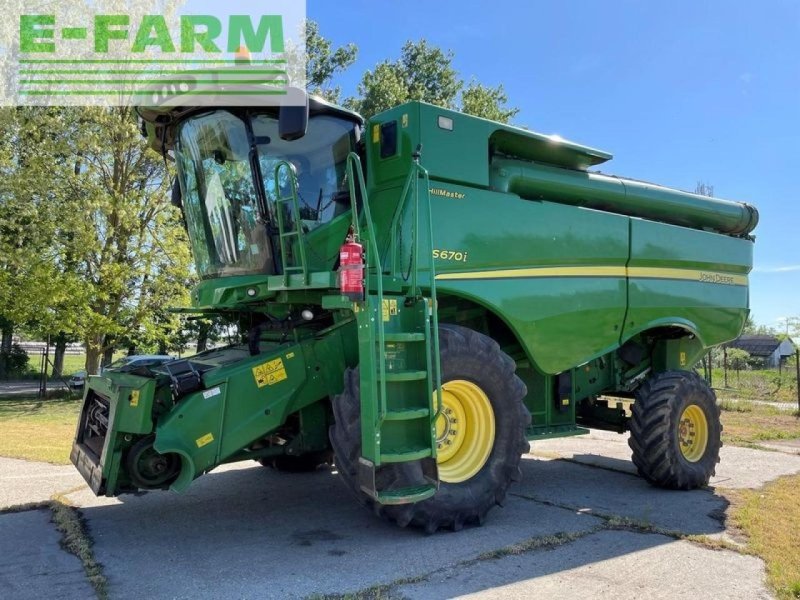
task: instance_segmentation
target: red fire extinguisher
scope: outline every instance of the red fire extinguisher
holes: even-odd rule
[[[340,249],[340,257],[339,280],[341,294],[354,301],[364,301],[364,259],[363,246],[355,240],[355,237],[351,228],[344,243]]]

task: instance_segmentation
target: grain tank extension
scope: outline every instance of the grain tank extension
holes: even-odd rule
[[[709,349],[738,336],[748,315],[748,284],[757,214],[754,207],[595,172],[611,155],[600,150],[417,102],[404,104],[365,121],[358,115],[310,96],[306,108],[244,107],[217,108],[184,106],[138,109],[151,147],[176,162],[174,202],[183,212],[199,277],[184,313],[216,316],[236,325],[241,334],[236,343],[157,367],[125,373],[110,370],[89,379],[71,457],[95,493],[111,496],[142,490],[185,490],[193,480],[223,463],[251,460],[278,471],[308,471],[335,461],[340,480],[387,520],[432,531],[481,522],[521,475],[521,457],[537,439],[585,434],[590,427],[629,433],[632,458],[641,475],[657,486],[689,490],[706,484],[718,463],[721,427],[714,393],[693,368]]]

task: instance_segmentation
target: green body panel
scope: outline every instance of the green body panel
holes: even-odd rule
[[[203,370],[203,388],[181,397],[174,406],[165,381],[109,371],[102,377],[91,377],[87,385],[86,397],[98,394],[109,401],[109,432],[102,455],[97,457],[102,468],[105,493],[112,496],[120,491],[115,482],[119,469],[119,459],[136,435],[155,432],[155,449],[162,454],[178,454],[182,463],[181,475],[171,486],[176,491],[184,490],[193,479],[216,465],[227,461],[285,423],[289,415],[308,408],[304,420],[313,423],[303,444],[295,441],[297,453],[321,448],[321,431],[327,429],[327,417],[320,417],[320,401],[340,392],[344,368],[357,364],[355,321],[349,320],[322,337],[311,337],[298,343],[273,344],[262,342],[260,355],[251,356],[246,346],[228,347],[199,354],[192,358],[192,364]],[[157,383],[165,406],[159,411],[155,406]],[[254,452],[237,458],[256,458],[262,455]],[[135,403],[130,400],[134,390],[139,394]]]
[[[625,340],[640,332],[661,324],[680,323],[698,336],[707,348],[730,340],[738,336],[746,320],[749,301],[749,291],[746,284],[736,283],[746,277],[752,266],[753,243],[749,240],[631,218],[631,256],[629,264],[632,273],[641,268],[646,276],[648,268],[685,269],[694,276],[684,279],[631,276],[629,280],[628,312],[624,332]]]
[[[414,147],[422,145],[424,162],[431,176],[434,247],[419,250],[434,252],[439,299],[451,295],[467,299],[497,315],[512,330],[537,371],[554,375],[613,351],[630,338],[657,327],[677,326],[699,336],[706,348],[737,337],[749,311],[746,276],[752,267],[752,239],[719,233],[747,234],[758,221],[754,209],[746,205],[697,195],[630,180],[589,173],[581,169],[609,158],[609,154],[414,102],[381,114],[368,124],[369,191],[376,223],[388,233],[380,243],[385,263],[401,273],[410,253],[410,236],[392,236],[388,226]],[[381,159],[380,125],[395,120],[400,124],[397,155]],[[441,128],[437,122],[440,115],[452,120],[452,131]],[[411,224],[401,219],[401,229],[408,232]],[[667,222],[642,219],[637,214]],[[546,148],[556,153],[548,159]]]
[[[493,337],[517,363],[517,373],[528,388],[525,402],[533,418],[527,437],[537,439],[585,433],[588,426],[624,431],[628,418],[623,407],[597,397],[606,393],[629,397],[650,372],[691,368],[709,348],[738,336],[749,312],[748,282],[757,212],[750,206],[587,171],[612,157],[601,150],[413,101],[378,115],[367,123],[358,154],[348,154],[347,169],[350,203],[358,196],[359,213],[347,211],[324,223],[306,228],[300,220],[296,190],[271,202],[288,210],[273,227],[283,234],[285,252],[267,272],[203,280],[192,292],[192,312],[224,314],[243,323],[282,324],[257,333],[262,353],[251,357],[246,345],[204,353],[190,359],[203,372],[201,389],[173,398],[166,375],[150,378],[112,373],[89,380],[85,414],[93,393],[108,400],[109,427],[101,457],[90,457],[77,439],[72,459],[94,488],[110,495],[131,489],[125,464],[128,448],[144,435],[155,434],[156,451],[180,456],[182,468],[171,488],[184,489],[192,479],[224,462],[326,449],[334,396],[342,391],[345,369],[360,366],[362,454],[358,473],[360,487],[378,502],[388,504],[422,500],[435,493],[435,390],[438,385],[437,320],[465,325]],[[364,299],[341,296],[336,270],[340,248],[351,227],[366,249]],[[420,483],[391,490],[378,490],[379,470],[388,463],[418,461],[426,478]],[[260,386],[253,369],[279,360],[284,376]],[[301,309],[315,314],[310,324],[298,321]]]

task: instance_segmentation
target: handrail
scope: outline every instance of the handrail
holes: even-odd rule
[[[305,249],[305,242],[302,232],[302,226],[298,201],[297,182],[295,167],[285,159],[276,164],[274,169],[276,208],[279,236],[279,242],[284,280],[284,285],[288,287],[289,283],[289,275],[288,271],[299,268],[302,272],[304,285],[308,283],[308,270]],[[300,256],[300,266],[287,268],[287,249],[285,241],[286,234],[281,205],[291,201],[291,214],[294,221],[298,248]],[[281,196],[280,173],[286,167],[290,186],[290,196]]]
[[[433,352],[433,361],[435,369],[435,376],[434,387],[437,398],[437,409],[432,418],[433,423],[441,415],[443,407],[442,402],[440,353],[438,331],[438,305],[435,268],[432,251],[433,245],[433,237],[432,214],[430,198],[430,181],[428,171],[419,164],[419,154],[417,153],[414,160],[417,174],[422,173],[425,188],[428,222],[427,230],[430,254],[429,253],[430,267],[429,271],[430,277],[430,293],[432,326]],[[416,261],[413,269],[416,273]],[[415,203],[415,213],[416,207],[419,205]]]
[[[357,240],[360,235],[358,207],[355,183],[357,178],[363,209],[368,250],[366,254],[367,262],[365,270],[365,289],[369,290],[369,281],[370,265],[374,265],[376,273],[376,287],[379,312],[383,310],[383,275],[378,248],[374,233],[374,225],[371,215],[362,166],[358,154],[352,152],[347,155],[346,169],[353,214],[353,231]],[[379,313],[377,320],[378,342],[380,350],[378,354],[379,368],[379,407],[378,424],[382,422],[387,412],[386,397],[386,383],[384,375],[386,371],[385,356],[385,334],[382,317]]]
[[[397,233],[399,230],[400,219],[403,213],[407,201],[412,181],[419,178],[419,163],[415,160],[405,182],[398,205],[395,210],[392,220],[390,232],[391,272],[396,274],[397,270],[397,256],[402,252],[402,248],[398,248],[397,239]]]

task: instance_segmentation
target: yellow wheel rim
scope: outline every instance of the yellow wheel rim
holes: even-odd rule
[[[477,384],[464,380],[453,380],[442,385],[442,411],[436,422],[437,460],[440,481],[451,483],[458,483],[469,479],[479,472],[486,462],[493,448],[495,433],[495,421],[492,406],[487,396]]]
[[[679,424],[678,437],[681,451],[685,459],[690,462],[696,462],[700,460],[704,454],[708,443],[709,432],[708,423],[705,414],[699,406],[695,405],[690,405],[682,413]]]

